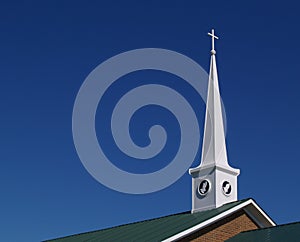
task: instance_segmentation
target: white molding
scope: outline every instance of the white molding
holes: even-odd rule
[[[269,226],[262,226],[265,227],[275,226],[276,225],[270,217],[251,199],[250,199],[246,201],[230,209],[229,209],[222,213],[216,216],[196,225],[190,228],[172,236],[162,241],[163,242],[168,242],[175,241],[186,236],[195,232],[198,230],[208,226],[221,219],[228,216],[241,209],[243,209],[250,205],[254,206],[255,210],[256,208],[259,214],[260,213],[264,219],[265,219],[270,223]],[[262,225],[267,223],[257,223]],[[248,210],[247,214],[252,212]]]
[[[236,176],[240,174],[240,170],[235,168],[233,168],[228,165],[229,166],[218,165],[211,163],[213,164],[206,165],[202,165],[201,167],[201,163],[198,167],[192,168],[189,169],[189,174],[192,175],[194,173],[200,173],[200,172],[204,174],[209,173],[215,170],[217,170],[229,173]]]
[[[251,198],[252,204],[258,211],[259,212],[255,215],[260,215],[264,217],[267,221],[267,223],[265,222],[260,221],[253,213],[253,212],[246,208],[244,210],[251,218],[252,219],[262,228],[264,227],[268,227],[268,223],[272,226],[276,226],[276,223],[260,208]]]

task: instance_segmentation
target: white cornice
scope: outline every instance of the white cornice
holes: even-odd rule
[[[206,174],[213,171],[214,169],[225,172],[229,173],[233,175],[239,175],[241,170],[233,168],[228,165],[224,166],[225,165],[217,165],[213,163],[212,164],[206,165],[201,165],[198,167],[189,169],[189,174],[191,175],[195,173],[202,173]]]

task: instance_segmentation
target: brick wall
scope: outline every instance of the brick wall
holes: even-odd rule
[[[257,229],[258,227],[250,218],[244,211],[239,211],[230,216],[219,221],[184,238],[179,240],[181,242],[193,241],[194,242],[222,242],[230,238],[243,231]]]

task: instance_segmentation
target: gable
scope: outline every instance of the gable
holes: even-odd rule
[[[206,234],[201,231],[209,226],[216,225],[220,221],[229,218],[233,219],[241,211],[247,215],[247,218],[251,220],[251,222],[259,228],[264,228],[268,227],[275,226],[275,223],[268,216],[251,198],[247,200],[242,200],[240,204],[232,203],[227,204],[222,206],[221,208],[227,205],[232,204],[237,204],[233,207],[228,209],[222,213],[219,214],[214,217],[196,225],[196,226],[192,227],[173,236],[163,241],[173,241],[177,241],[195,233]],[[251,224],[250,228],[245,227],[245,231],[251,229],[252,225]],[[214,240],[217,241],[225,241],[221,239],[222,240]],[[241,230],[236,230],[241,232],[243,230],[239,229]],[[213,211],[212,209],[208,211]],[[236,234],[235,232],[232,236]],[[233,215],[233,217],[229,216]]]
[[[251,230],[259,228],[257,224],[249,217],[245,211],[241,210],[223,219],[192,234],[182,239],[177,240],[181,242],[195,241],[199,241],[200,238],[202,242],[203,241],[208,241],[212,242],[219,241],[224,241],[244,231]]]

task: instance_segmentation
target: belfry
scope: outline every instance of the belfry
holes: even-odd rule
[[[229,166],[228,162],[222,111],[222,107],[219,89],[216,61],[216,53],[214,45],[214,40],[219,38],[214,33],[214,29],[212,32],[207,34],[212,37],[212,45],[207,97],[205,120],[201,162],[198,167],[190,169],[189,172],[192,177],[192,212],[202,211],[217,208],[227,203],[232,202],[237,200],[237,176],[239,175],[240,171]]]

